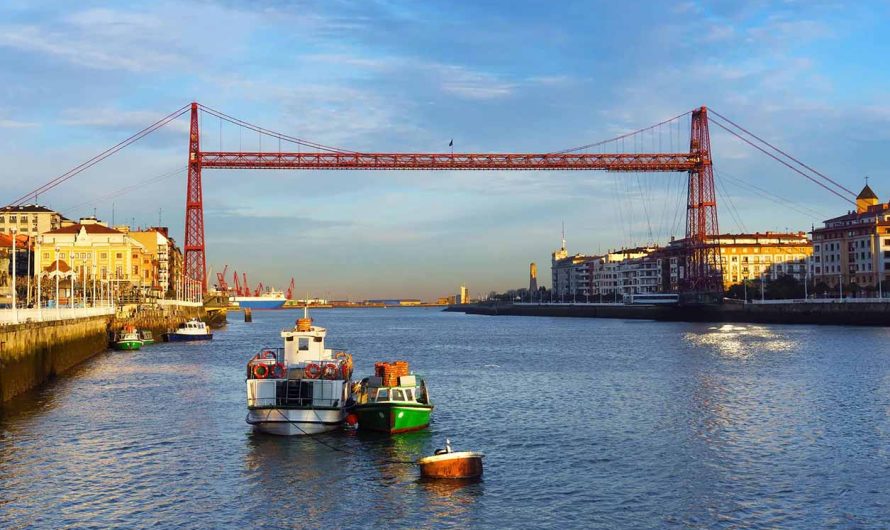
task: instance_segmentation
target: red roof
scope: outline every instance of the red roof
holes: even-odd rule
[[[88,234],[123,234],[122,232],[99,224],[81,224],[75,223],[75,224],[47,232],[44,234],[75,234],[80,232],[81,228],[84,228]]]
[[[19,249],[23,249],[28,246],[30,237],[28,235],[18,234],[17,233],[16,238],[17,243],[16,244]],[[0,248],[12,247],[12,237],[10,234],[0,233]]]
[[[58,260],[58,271],[63,274],[68,272],[72,270],[70,266],[63,260]],[[55,261],[53,261],[43,269],[47,273],[51,273],[57,270]]]

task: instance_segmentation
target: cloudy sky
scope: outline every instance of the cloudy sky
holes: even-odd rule
[[[0,198],[11,200],[75,166],[173,110],[193,100],[270,129],[353,150],[446,152],[453,137],[456,151],[550,152],[615,136],[707,104],[852,189],[859,190],[866,175],[881,198],[890,196],[887,154],[890,150],[890,9],[886,2],[515,2],[283,1],[61,2],[6,0],[0,7]],[[204,171],[208,264],[216,271],[225,265],[282,288],[294,275],[299,291],[329,297],[431,297],[452,293],[464,282],[476,293],[524,285],[529,261],[537,261],[544,276],[549,275],[549,253],[559,245],[561,222],[565,222],[569,251],[590,253],[682,235],[683,175],[531,172],[308,172]],[[38,199],[72,218],[92,214],[119,223],[168,224],[179,242],[183,237],[187,121],[182,119]],[[722,231],[806,230],[826,216],[843,213],[849,205],[711,126]],[[257,137],[203,118],[204,148],[255,149]],[[656,130],[661,136],[687,135],[688,120],[672,131]]]

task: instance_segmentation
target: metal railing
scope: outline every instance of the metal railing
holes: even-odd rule
[[[64,320],[100,316],[109,316],[114,314],[115,308],[110,307],[56,307],[32,308],[0,309],[0,324],[26,323],[31,322]]]

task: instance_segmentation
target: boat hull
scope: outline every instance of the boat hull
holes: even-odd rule
[[[375,403],[356,406],[354,410],[358,420],[359,430],[382,432],[392,434],[415,431],[428,427],[433,406],[418,404],[382,403]]]
[[[345,419],[345,412],[341,409],[287,409],[266,408],[249,410],[246,420],[256,431],[275,435],[288,436],[311,435],[332,431],[341,427]]]
[[[141,346],[143,345],[142,341],[123,340],[115,343],[114,345],[114,349],[120,351],[133,351],[140,350]]]
[[[284,298],[269,298],[253,297],[247,298],[241,297],[237,297],[233,300],[238,303],[240,308],[261,309],[279,309],[283,307],[286,301]]]
[[[164,334],[164,339],[168,342],[196,341],[212,340],[213,335],[212,333],[204,334],[189,334],[169,333]]]

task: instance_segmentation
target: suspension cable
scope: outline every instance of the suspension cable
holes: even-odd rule
[[[709,121],[717,125],[726,131],[753,147],[813,182],[835,195],[848,202],[855,204],[855,202],[848,197],[833,189],[813,177],[809,175],[761,147],[722,124],[717,120],[711,117]]]
[[[711,112],[737,128],[790,159],[801,166],[811,171],[829,182],[855,196],[857,194],[840,184],[829,177],[816,170],[766,141],[716,111],[712,110]]]
[[[599,146],[608,143],[623,139],[649,130],[674,121],[687,115],[692,113],[692,111],[688,111],[681,114],[648,127],[644,128],[608,139],[593,143],[558,151],[550,154],[561,154],[573,152]]]
[[[267,129],[261,127],[226,114],[222,112],[206,106],[199,103],[199,107],[204,111],[220,119],[241,127],[249,129],[259,133],[304,146],[331,152],[352,153],[357,152],[336,147],[327,146]]]
[[[111,156],[179,117],[189,110],[189,104],[184,106],[169,114],[152,124],[83,163],[71,169],[34,190],[20,197],[6,206],[14,206],[19,205],[29,198],[45,192],[53,188]]]

